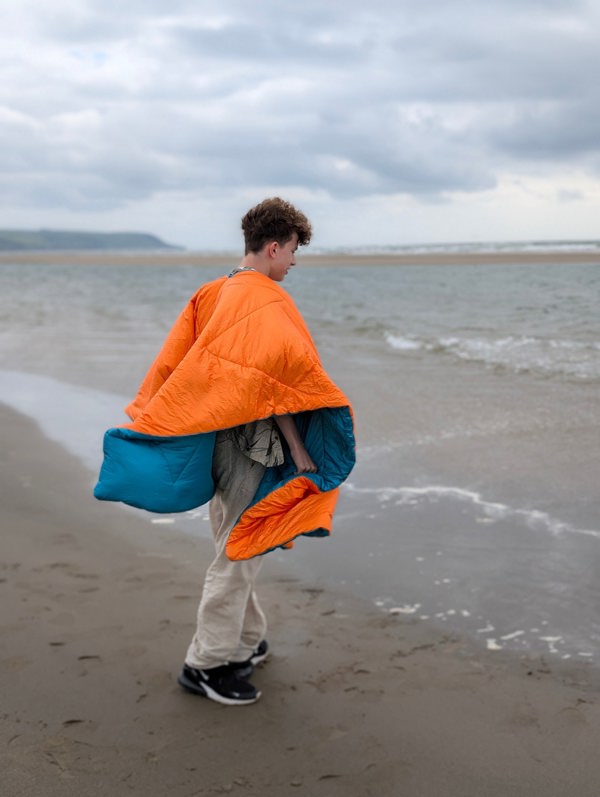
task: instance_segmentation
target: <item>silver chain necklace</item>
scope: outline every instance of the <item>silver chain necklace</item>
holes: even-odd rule
[[[248,266],[241,266],[234,269],[229,273],[228,278],[232,278],[235,274],[246,271],[256,271],[256,269],[252,267]]]

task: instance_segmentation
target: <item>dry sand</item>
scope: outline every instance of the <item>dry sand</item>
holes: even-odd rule
[[[356,265],[389,266],[416,265],[501,265],[524,264],[600,264],[600,252],[578,251],[525,252],[516,250],[499,252],[458,252],[383,254],[312,254],[299,251],[299,262],[307,266],[333,266]],[[125,252],[121,253],[84,251],[78,252],[0,252],[0,263],[53,264],[101,265],[114,266],[132,265],[229,267],[239,262],[239,253],[210,254],[180,251],[170,252]]]
[[[246,707],[224,707],[180,691],[175,680],[192,631],[202,576],[211,554],[208,540],[194,540],[118,506],[95,502],[90,493],[93,477],[59,447],[43,438],[34,423],[0,406],[2,430],[0,615],[2,638],[0,673],[2,704],[0,787],[1,797],[56,797],[141,794],[150,797],[193,797],[199,795],[365,797],[508,797],[597,797],[600,788],[598,672],[592,668],[481,651],[467,641],[402,616],[384,616],[370,605],[289,579],[282,564],[267,561],[260,590],[270,619],[271,659],[255,671],[254,680],[264,692],[259,703]],[[336,544],[308,539],[303,545]]]

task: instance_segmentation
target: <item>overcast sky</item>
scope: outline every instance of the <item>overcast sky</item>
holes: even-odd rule
[[[245,210],[266,196],[278,194],[298,204],[315,224],[314,245],[326,247],[444,242],[600,238],[600,3],[595,0],[268,0],[21,0],[3,4],[0,35],[1,227],[147,231],[193,249],[237,249],[240,244],[239,219]]]

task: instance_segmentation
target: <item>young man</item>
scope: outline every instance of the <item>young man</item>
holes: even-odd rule
[[[98,498],[123,501],[155,511],[181,511],[205,502],[210,496],[209,515],[217,553],[207,571],[194,634],[178,681],[186,690],[228,705],[242,705],[254,703],[261,694],[248,680],[254,665],[267,656],[266,620],[253,587],[266,552],[279,547],[290,548],[298,535],[321,536],[329,534],[339,486],[354,465],[353,423],[349,402],[325,373],[308,329],[289,295],[279,285],[296,262],[296,247],[309,243],[312,227],[304,214],[280,198],[271,198],[251,209],[242,220],[246,252],[239,266],[228,275],[201,287],[181,314],[127,411],[133,422],[126,427],[109,430],[105,437],[105,461],[95,493]]]

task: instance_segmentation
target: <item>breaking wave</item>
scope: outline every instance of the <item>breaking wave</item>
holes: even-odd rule
[[[373,494],[377,501],[383,504],[393,503],[398,506],[419,504],[425,501],[433,502],[445,499],[468,503],[482,511],[486,519],[490,522],[511,518],[519,520],[532,530],[549,532],[554,535],[563,534],[577,534],[600,539],[600,530],[578,528],[547,513],[539,510],[515,508],[502,503],[486,500],[477,492],[457,487],[438,485],[433,485],[422,487],[358,487],[348,482],[343,489],[350,494]]]
[[[401,354],[423,352],[450,356],[460,360],[508,369],[514,372],[529,372],[547,376],[560,375],[583,380],[600,379],[600,343],[550,339],[528,336],[510,336],[492,338],[451,336],[428,339],[423,337],[408,335],[396,335],[388,332],[384,335],[386,343],[392,350]]]

